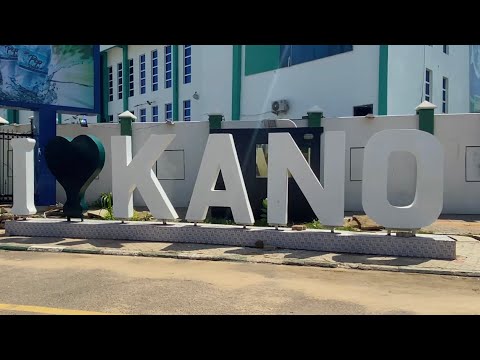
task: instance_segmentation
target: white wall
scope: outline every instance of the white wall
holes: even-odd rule
[[[192,82],[184,85],[184,45],[178,45],[179,65],[179,120],[183,122],[183,101],[191,99],[191,117],[192,121],[208,120],[208,113],[215,112],[222,112],[227,118],[231,117],[232,49],[232,45],[192,45]],[[134,96],[128,98],[129,110],[134,110],[139,122],[140,108],[147,108],[147,122],[152,121],[152,105],[145,105],[146,101],[154,101],[153,105],[159,105],[159,121],[165,121],[165,103],[173,103],[173,87],[165,89],[165,68],[164,63],[165,45],[129,45],[129,57],[134,59]],[[109,103],[109,114],[114,116],[114,121],[118,121],[117,115],[123,111],[123,100],[118,100],[118,83],[116,65],[122,62],[122,48],[115,47],[108,50],[108,65],[113,67],[114,100]],[[159,77],[159,90],[152,92],[152,53],[154,49],[158,49]],[[139,59],[140,54],[146,54],[146,80],[147,88],[145,94],[140,94]],[[195,91],[199,96],[198,100],[193,98]]]
[[[19,113],[19,124],[30,124],[30,122],[29,117],[33,115],[33,113],[32,111],[24,110],[20,110]],[[3,108],[0,108],[0,116],[7,120],[7,109]]]
[[[445,153],[444,201],[443,214],[480,214],[480,114],[466,114],[444,115],[440,114],[435,116],[435,135],[443,146]],[[363,158],[363,149],[371,136],[375,133],[384,129],[403,128],[418,128],[418,117],[414,115],[408,116],[383,116],[372,119],[362,118],[339,118],[322,120],[326,131],[341,130],[346,131],[345,198],[345,211],[362,211],[361,200],[361,169]],[[389,199],[393,205],[407,205],[413,198],[415,188],[414,181],[416,174],[416,165],[412,158],[400,153],[392,157],[389,173]]]
[[[373,104],[377,114],[379,50],[379,45],[354,45],[353,51],[309,62],[258,74],[245,76],[245,48],[242,55],[242,93],[241,108],[242,120],[256,120],[266,118],[277,118],[270,111],[271,101],[286,98],[290,103],[290,112],[280,117],[301,118],[314,104],[324,108],[326,116],[351,116],[355,105]],[[437,105],[436,113],[441,113],[441,94],[442,75],[449,78],[449,113],[468,113],[469,90],[468,83],[468,45],[449,45],[449,55],[443,54],[441,45],[389,45],[388,94],[388,115],[414,114],[415,108],[422,100],[425,66],[433,71],[433,103]],[[179,45],[179,119],[183,121],[183,101],[191,98],[192,120],[208,120],[207,113],[222,112],[227,120],[231,118],[232,70],[232,45],[192,45],[192,83],[183,85],[183,45]],[[134,59],[135,96],[128,98],[129,110],[135,110],[135,115],[139,116],[139,109],[145,107],[147,111],[147,121],[151,121],[152,111],[149,105],[134,106],[151,101],[159,107],[159,121],[164,121],[164,105],[173,101],[172,88],[164,89],[164,45],[129,45],[129,57]],[[102,44],[102,50],[107,49],[108,63],[113,69],[114,101],[108,103],[108,113],[114,116],[114,122],[118,121],[117,115],[123,111],[123,100],[118,100],[117,64],[122,62],[122,48]],[[157,48],[159,59],[159,90],[152,93],[151,74],[151,52]],[[140,95],[139,58],[141,54],[146,54],[146,67],[147,89],[146,94]],[[29,123],[28,117],[32,115],[32,111],[20,111],[20,123]],[[200,97],[198,101],[191,97],[196,91]],[[96,122],[96,117],[89,117],[89,123]]]
[[[287,99],[290,105],[290,112],[281,117],[296,118],[302,118],[312,106],[317,105],[323,109],[326,116],[353,116],[353,106],[373,104],[375,113],[377,113],[378,89],[379,45],[354,45],[353,51],[289,67],[252,75],[244,76],[245,52],[243,50],[241,120],[253,120],[267,118],[275,118],[274,114],[270,113],[272,100]],[[256,116],[249,116],[253,114],[264,114]]]
[[[128,97],[128,109],[134,112],[137,117],[137,121],[140,121],[140,109],[145,108],[147,115],[147,122],[152,122],[152,106],[158,106],[159,116],[159,121],[165,121],[165,103],[172,103],[173,97],[172,88],[165,89],[164,56],[164,45],[129,45],[128,52],[129,59],[133,59],[134,65],[134,97]],[[158,91],[152,92],[152,51],[156,49],[158,52]],[[145,54],[146,60],[146,94],[140,94],[140,55]],[[123,100],[118,100],[114,96],[116,104],[115,108],[123,110]],[[113,113],[114,117],[114,121],[118,121],[117,113]],[[120,48],[120,60],[116,60],[117,62],[122,60],[122,52]],[[144,104],[148,101],[153,102],[152,105]],[[113,94],[116,94],[115,89]]]
[[[183,111],[184,107],[183,101],[187,100],[191,100],[191,120],[199,120],[199,109],[200,111],[199,103],[195,100],[192,97],[195,92],[200,93],[200,88],[203,76],[201,69],[202,69],[202,55],[203,51],[202,46],[195,45],[191,45],[191,54],[192,58],[191,69],[191,82],[187,84],[184,84],[184,45],[178,45],[178,79],[179,83],[178,118],[179,122],[184,120],[184,115]],[[172,94],[173,95],[172,87]]]
[[[435,115],[435,134],[445,148],[445,170],[444,213],[476,214],[480,214],[480,114],[463,114],[459,115]],[[466,156],[467,151],[474,156]],[[467,174],[466,167],[469,169]]]
[[[117,64],[122,62],[123,59],[122,54],[122,49],[118,47],[115,47],[108,50],[107,57],[108,66],[111,66],[113,71],[113,101],[108,102],[108,114],[113,116],[113,121],[115,122],[119,121],[117,115],[123,112],[123,99],[121,100],[118,99],[118,87],[117,68]],[[123,96],[125,96],[125,88],[123,88]]]
[[[226,119],[231,119],[232,111],[232,81],[233,45],[194,45],[193,48],[201,48],[201,67],[197,73],[196,67],[193,68],[194,73],[192,78],[195,83],[201,77],[199,94],[200,96],[198,102],[192,100],[192,107],[198,103],[199,109],[195,114],[194,120],[208,120],[208,113],[222,113]],[[193,57],[193,65],[198,60]]]
[[[158,177],[164,189],[175,207],[187,207],[190,199],[209,132],[209,122],[180,122],[173,125],[162,123],[133,123],[133,156],[139,150],[148,139],[151,134],[176,134],[175,138],[161,157],[159,161],[163,161],[162,171],[158,171]],[[87,203],[95,202],[103,192],[112,192],[111,147],[111,136],[120,136],[120,126],[117,122],[112,124],[93,124],[86,128],[75,125],[57,125],[57,132],[58,136],[69,136],[73,138],[82,134],[89,134],[98,137],[104,145],[106,153],[106,159],[104,167],[100,173],[98,178],[93,181],[86,193],[86,199]],[[57,182],[57,201],[64,203],[66,199],[64,189]],[[134,206],[145,206],[145,202],[137,190],[134,191]]]
[[[425,67],[433,71],[433,90],[431,102],[437,105],[436,113],[442,113],[442,77],[446,76],[449,80],[449,90],[448,113],[465,113],[469,111],[469,77],[468,73],[469,49],[468,45],[449,45],[449,54],[442,53],[442,45],[389,45],[388,92],[388,115],[397,115],[414,114],[416,106],[424,100]]]
[[[414,129],[418,128],[418,117],[413,115],[400,117],[394,116],[377,116],[371,119],[365,117],[331,118],[322,119],[322,125],[325,131],[346,131],[345,177],[345,211],[362,211],[362,181],[363,153],[364,148],[372,135],[380,131],[387,129]],[[391,165],[389,168],[389,180],[388,191],[389,199],[394,205],[401,206],[407,205],[412,202],[415,188],[414,181],[416,174],[416,165],[411,157],[404,153],[392,154]],[[323,147],[322,149],[322,159],[323,157]]]
[[[444,203],[443,214],[480,214],[480,114],[456,114],[454,115],[435,115],[435,135],[444,147],[445,153]],[[209,132],[208,122],[179,122],[174,125],[145,123],[133,123],[133,150],[135,154],[151,134],[168,134],[175,133],[177,136],[167,149],[160,159],[158,177],[167,194],[175,207],[187,207],[190,199]],[[322,120],[325,131],[346,131],[345,194],[345,211],[362,211],[361,195],[362,181],[363,149],[372,135],[384,129],[418,129],[418,118],[415,114],[407,116],[380,116],[370,119],[364,117],[328,118]],[[92,134],[100,138],[106,148],[106,162],[98,180],[94,180],[86,194],[87,202],[94,202],[102,192],[111,192],[111,170],[110,137],[120,134],[119,124],[95,124],[83,129],[78,125],[58,125],[57,130],[58,135],[75,137],[80,134]],[[388,195],[391,203],[398,206],[407,205],[412,201],[415,189],[416,165],[412,157],[404,153],[395,153],[391,159],[389,173]],[[134,197],[134,206],[144,206],[144,201],[136,191]],[[57,201],[64,202],[65,196],[62,188],[57,184]],[[305,126],[307,121],[296,121],[298,126]],[[9,126],[4,129],[24,129],[17,126]],[[232,126],[244,122],[231,122]]]
[[[31,133],[31,126],[28,124],[21,124],[19,125],[13,124],[11,125],[4,125],[0,127],[0,131],[5,132],[12,132],[21,134],[30,133]]]
[[[143,145],[147,140],[151,134],[176,134],[175,138],[162,155],[159,162],[163,161],[163,167],[159,167],[157,175],[163,188],[170,199],[174,207],[188,207],[191,196],[209,133],[209,126],[208,122],[190,121],[192,122],[179,122],[174,125],[169,125],[165,123],[159,124],[155,124],[135,123],[133,129],[133,153],[135,154]],[[136,189],[134,196],[134,204],[138,206],[143,206],[146,204]],[[184,160],[182,165],[182,156]]]
[[[100,50],[101,52],[109,49],[115,46],[116,45],[100,45],[99,48],[100,46]]]
[[[29,117],[33,116],[34,112],[33,111],[25,110],[20,110],[19,113],[19,123],[22,124],[30,124],[30,120]]]
[[[31,123],[29,117],[33,116],[34,112],[29,110],[20,110],[19,113],[19,124],[27,125]],[[72,115],[68,114],[63,114],[62,117],[62,122],[65,123],[69,124],[78,123],[81,118],[83,118],[83,116],[81,116],[76,119],[72,118]],[[97,117],[95,116],[86,116],[87,120],[89,124],[98,122],[97,121]],[[6,119],[7,119],[7,110],[5,109],[0,109],[0,116]]]

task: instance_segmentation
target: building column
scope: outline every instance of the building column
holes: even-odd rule
[[[123,59],[122,63],[123,73],[123,81],[122,79],[123,85],[123,111],[126,111],[130,109],[128,109],[129,103],[128,98],[129,100],[129,62],[128,49],[128,45],[121,45],[122,49]]]
[[[54,205],[56,202],[56,179],[48,167],[45,156],[45,149],[49,142],[56,137],[56,111],[43,109],[34,112],[35,133],[34,135],[36,140],[35,149],[35,205],[40,206],[45,206]]]
[[[243,45],[233,45],[233,53],[232,76],[232,120],[240,120],[241,110],[241,91],[242,69],[242,51]]]
[[[7,109],[7,115],[6,113],[7,118],[6,120],[11,124],[16,123],[14,124],[19,124],[19,110]]]
[[[108,122],[108,113],[109,91],[109,85],[108,62],[108,55],[107,51],[101,52],[101,64],[102,68],[101,72],[102,76],[101,87],[101,94],[102,104],[101,113],[97,117],[97,122]]]
[[[380,45],[379,52],[379,72],[378,95],[378,115],[388,115],[388,57],[389,45]]]
[[[174,121],[179,121],[179,58],[178,49],[179,45],[172,45],[172,81],[173,93],[172,112],[172,116]]]

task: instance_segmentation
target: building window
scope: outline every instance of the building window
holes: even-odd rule
[[[280,67],[287,67],[323,58],[328,57],[347,52],[353,51],[353,45],[280,45]]]
[[[117,66],[117,74],[118,92],[118,98],[119,100],[122,99],[123,95],[123,74],[122,63],[118,63]]]
[[[153,50],[152,53],[152,61],[151,65],[152,71],[152,91],[157,91],[158,89],[158,50]]]
[[[369,114],[372,114],[373,116],[373,104],[370,104],[368,105],[354,106],[353,109],[353,116],[365,116]]]
[[[139,64],[140,76],[140,92],[141,94],[145,94],[146,92],[146,59],[145,54],[141,55],[140,54],[139,60],[140,66]]]
[[[425,78],[425,100],[431,102],[432,96],[431,97],[432,89],[432,72],[430,69],[426,69]]]
[[[172,47],[172,45],[165,46],[165,88],[171,88],[172,86]]]
[[[191,83],[191,57],[192,59],[191,52],[191,45],[184,45],[184,84]]]
[[[113,69],[111,65],[109,68],[108,66],[108,78],[109,96],[109,100],[110,102],[113,101],[113,96],[114,98],[113,91],[114,91],[113,86]]]
[[[129,59],[129,97],[134,96],[134,63],[133,59]]]
[[[183,103],[183,107],[184,121],[190,121],[191,119],[191,100],[185,100]]]
[[[142,108],[141,110],[140,108],[140,121],[142,122],[146,122],[147,118],[146,113],[146,108]]]
[[[448,78],[444,77],[443,76],[442,87],[442,113],[448,113]]]
[[[158,106],[156,105],[154,106],[152,106],[152,121],[154,122],[158,122],[159,120]]]
[[[113,122],[113,115],[109,115],[109,122]]]
[[[165,120],[172,120],[173,116],[173,112],[172,103],[167,103],[169,104],[165,104]]]
[[[443,51],[445,54],[449,54],[449,45],[443,45]]]
[[[256,178],[268,178],[268,160],[269,156],[268,149],[268,144],[256,144]],[[300,146],[299,148],[308,164],[311,166],[312,148],[309,146]],[[288,171],[288,177],[291,178],[292,176]]]

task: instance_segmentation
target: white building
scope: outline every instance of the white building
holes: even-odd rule
[[[109,122],[118,120],[117,115],[125,110],[133,111],[140,121],[189,120],[207,120],[209,113],[222,113],[227,120],[255,120],[267,118],[302,118],[313,105],[321,106],[326,117],[341,117],[371,113],[381,115],[394,115],[413,114],[416,106],[425,99],[437,105],[436,113],[469,113],[469,45],[101,45],[102,67],[102,114],[96,119],[90,116],[89,121]],[[0,115],[16,122],[27,123],[31,112],[22,111],[17,115],[12,111],[0,110]],[[280,100],[286,100],[288,111],[272,114],[272,103]],[[69,115],[63,115],[62,122],[77,121]]]

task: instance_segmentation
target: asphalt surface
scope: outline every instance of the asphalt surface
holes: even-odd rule
[[[264,264],[220,262],[98,255],[0,251],[0,314],[92,314],[96,313],[115,314],[480,314],[480,279],[431,275],[304,267]]]

